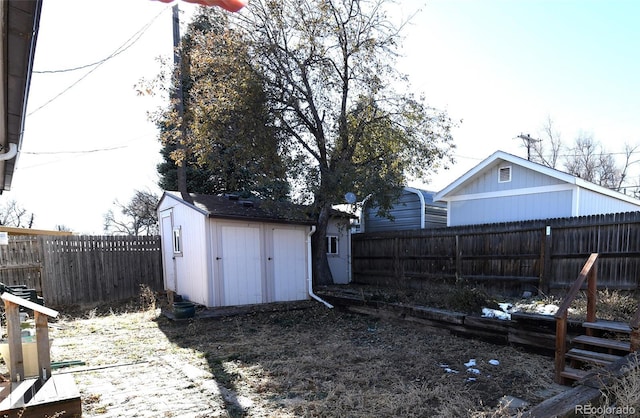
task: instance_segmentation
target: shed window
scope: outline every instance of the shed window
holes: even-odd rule
[[[173,235],[173,250],[174,254],[181,254],[182,252],[181,237],[181,227],[174,227],[172,237]]]
[[[335,255],[338,254],[338,237],[336,236],[327,236],[327,254],[331,254]]]
[[[508,167],[500,167],[499,170],[499,174],[498,181],[499,183],[510,182],[511,180],[511,166],[506,166]]]

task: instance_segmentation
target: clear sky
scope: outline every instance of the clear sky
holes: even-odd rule
[[[611,152],[622,152],[625,143],[640,144],[640,48],[640,2],[593,0],[434,0],[426,2],[409,0],[400,3],[405,16],[420,8],[406,32],[399,69],[409,75],[413,92],[424,92],[431,107],[446,109],[452,117],[463,121],[454,132],[457,162],[451,170],[434,173],[430,183],[414,182],[410,184],[438,191],[498,149],[522,156],[527,154],[516,135],[523,133],[541,137],[541,127],[549,115],[568,144],[581,132],[590,133]],[[55,228],[59,223],[81,233],[102,233],[102,217],[116,198],[125,204],[137,188],[158,192],[155,165],[160,161],[156,130],[145,115],[161,104],[157,99],[137,96],[134,86],[141,78],[151,78],[160,71],[157,56],[172,57],[171,6],[148,0],[44,0],[35,64],[35,71],[62,70],[96,62],[110,56],[123,45],[131,46],[99,66],[71,72],[35,73],[32,80],[23,146],[11,190],[0,196],[2,200],[13,199],[35,215],[35,228]],[[181,2],[179,6],[189,14],[195,6]]]

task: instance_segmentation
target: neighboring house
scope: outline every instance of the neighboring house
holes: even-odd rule
[[[577,177],[527,160],[501,151],[497,151],[437,194],[433,200],[447,202],[447,225],[451,226],[531,220],[636,211],[640,211],[640,201],[615,191],[589,182]]]
[[[0,29],[2,42],[0,44],[0,193],[10,190],[18,154],[22,142],[28,95],[36,46],[42,4],[42,0],[3,0],[0,4]]]
[[[273,302],[303,300],[308,298],[311,291],[311,237],[315,230],[314,221],[303,206],[283,203],[243,199],[235,195],[220,196],[191,194],[192,203],[183,200],[177,192],[165,192],[161,198],[157,208],[161,236],[165,289],[176,292],[188,300],[209,307],[255,304]],[[344,239],[336,225],[332,225],[330,230],[336,247],[335,258],[342,257],[349,261],[348,238]],[[333,271],[344,266],[340,263],[330,263],[335,277],[349,276],[346,272]]]
[[[434,228],[445,227],[447,218],[446,211],[446,204],[439,202],[434,202],[435,192],[418,189],[409,187],[405,187],[398,199],[394,204],[390,211],[391,218],[377,215],[378,207],[369,204],[368,199],[364,201],[360,216],[360,228],[359,232],[375,232]]]

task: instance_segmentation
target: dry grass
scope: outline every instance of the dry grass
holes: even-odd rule
[[[417,324],[399,321],[382,320],[330,309],[311,301],[305,309],[256,313],[217,319],[172,322],[153,309],[126,313],[122,310],[95,310],[80,317],[68,317],[58,323],[54,334],[53,361],[83,359],[88,367],[170,357],[211,372],[217,383],[239,398],[251,400],[247,408],[228,401],[223,407],[227,416],[323,416],[327,417],[414,416],[464,416],[491,417],[508,416],[510,412],[497,405],[502,395],[510,395],[535,403],[542,401],[539,391],[552,383],[552,359],[507,347],[426,332]],[[85,404],[95,412],[108,408],[109,402],[97,394],[83,393],[95,402]],[[472,358],[476,360],[480,375],[468,373],[464,364]],[[446,373],[445,364],[459,373]],[[491,359],[499,360],[499,365],[488,364]],[[148,308],[154,304],[142,303]]]
[[[640,358],[637,353],[631,357],[628,367],[623,368],[621,376],[609,377],[609,384],[602,389],[602,396],[600,404],[604,407],[599,416],[606,417],[621,416],[615,412],[624,411],[624,415],[636,417],[640,416]]]

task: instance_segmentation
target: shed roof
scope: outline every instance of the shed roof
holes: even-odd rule
[[[503,161],[518,165],[523,167],[557,179],[564,182],[616,199],[640,206],[640,200],[631,197],[624,194],[602,186],[600,186],[573,175],[536,163],[502,151],[496,151],[480,163],[453,182],[436,194],[433,198],[436,201],[446,201],[448,195],[463,187],[469,182],[473,180],[477,174]]]
[[[315,218],[310,207],[291,203],[242,198],[237,195],[211,195],[190,193],[193,204],[183,200],[179,192],[165,191],[161,201],[167,196],[178,200],[184,204],[192,207],[207,216],[213,218],[238,219],[248,219],[262,221],[291,223],[309,225],[315,224]]]

